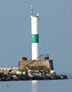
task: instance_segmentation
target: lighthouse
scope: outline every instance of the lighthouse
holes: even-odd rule
[[[32,50],[32,60],[38,60],[38,57],[37,59],[38,55],[38,50],[39,40],[38,27],[38,22],[39,14],[35,15],[33,13],[33,6],[31,4],[31,16],[30,14],[31,22],[31,34],[32,42],[31,46]]]
[[[31,45],[32,51],[32,59],[31,60],[27,60],[27,58],[26,57],[22,57],[22,60],[20,60],[18,66],[20,67],[24,67],[22,68],[26,67],[27,69],[27,67],[31,66],[32,68],[32,66],[36,67],[37,66],[41,66],[42,68],[42,66],[46,67],[46,70],[48,68],[50,70],[54,70],[53,65],[53,60],[49,60],[49,55],[47,54],[43,54],[39,55],[38,51],[39,39],[38,26],[39,14],[35,15],[33,13],[33,7],[31,4],[31,16],[30,14],[31,22],[31,35],[32,41]],[[28,69],[29,69],[30,68],[28,68]]]

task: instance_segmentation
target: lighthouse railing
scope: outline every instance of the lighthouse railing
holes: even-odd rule
[[[35,60],[31,60],[33,61],[31,62],[24,67],[27,67],[28,66],[36,60],[42,60],[46,57],[50,58],[49,57],[49,54],[43,54],[39,55]],[[43,59],[43,57],[44,57],[44,58]]]

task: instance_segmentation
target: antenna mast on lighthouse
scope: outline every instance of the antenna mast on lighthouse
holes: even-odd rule
[[[39,40],[38,27],[38,22],[39,14],[35,15],[33,13],[33,6],[31,4],[31,16],[30,14],[31,20],[31,31],[32,43],[32,60],[38,60],[37,57],[39,56],[38,53],[38,48]]]
[[[31,4],[31,15],[33,15],[33,6]]]

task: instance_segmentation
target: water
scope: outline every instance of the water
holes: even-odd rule
[[[0,92],[71,92],[71,83],[72,79],[67,79],[65,80],[50,80],[36,81],[19,81],[5,82],[1,82],[1,88]]]

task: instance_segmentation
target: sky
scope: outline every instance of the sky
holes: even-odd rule
[[[39,29],[39,55],[42,54],[49,54],[50,58],[51,59],[53,60],[54,68],[55,72],[59,74],[70,74],[71,72],[71,0],[1,0],[1,67],[18,67],[18,61],[22,59],[22,57],[27,57],[29,61],[30,59],[31,61],[31,31],[30,16],[31,8],[30,10],[30,5],[33,5],[34,13],[35,14],[39,13],[40,14]]]

